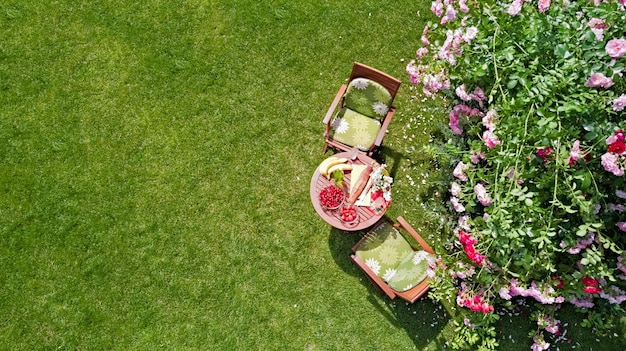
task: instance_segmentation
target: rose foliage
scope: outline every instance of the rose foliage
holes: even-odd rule
[[[610,330],[623,312],[626,299],[626,186],[624,179],[626,167],[626,77],[626,13],[622,0],[550,1],[434,0],[431,9],[437,20],[424,28],[416,57],[406,68],[411,80],[428,97],[441,96],[450,103],[447,137],[439,157],[450,162],[449,210],[455,215],[443,258],[444,264],[433,284],[431,297],[454,300],[461,310],[473,311],[459,323],[453,347],[491,349],[497,346],[492,325],[498,318],[493,307],[513,307],[521,300],[532,302],[537,329],[531,336],[534,350],[548,349],[562,331],[553,313],[563,304],[573,304],[586,315],[585,323],[599,332]]]

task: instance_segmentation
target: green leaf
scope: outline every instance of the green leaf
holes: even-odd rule
[[[586,131],[591,132],[595,131],[595,124],[594,126],[593,122],[585,122],[587,123],[583,123],[583,129]]]
[[[585,139],[586,140],[593,141],[598,138],[598,133],[597,133],[593,131],[592,132],[586,133],[584,137]]]
[[[591,177],[589,173],[587,173],[589,172],[585,173],[581,186],[582,189],[584,190],[588,189],[591,184]]]
[[[344,175],[343,171],[339,170],[335,170],[331,175],[331,177],[337,186],[340,188],[343,186]]]
[[[558,44],[554,49],[554,55],[558,56],[565,57],[567,51],[567,47],[566,44]]]
[[[520,77],[519,80],[522,85],[528,89],[530,84],[529,83],[524,77]]]
[[[525,205],[527,206],[531,206],[533,205],[533,201],[529,198],[526,198],[524,201]]]
[[[546,117],[542,118],[537,122],[538,126],[542,127],[546,125],[554,119],[553,117]]]
[[[510,80],[507,84],[507,88],[510,89],[512,89],[517,85],[518,81],[516,80]]]

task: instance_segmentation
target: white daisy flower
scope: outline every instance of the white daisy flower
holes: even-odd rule
[[[357,89],[362,90],[366,89],[368,85],[368,81],[364,79],[356,79],[352,81],[351,85]]]
[[[345,120],[341,118],[336,118],[333,122],[332,127],[335,131],[335,132],[339,134],[343,134],[346,133],[349,128],[349,123]]]
[[[388,106],[383,103],[379,102],[375,102],[373,105],[373,109],[375,113],[381,116],[386,116],[387,113],[389,109]]]
[[[370,258],[365,261],[365,264],[377,275],[379,274],[381,267],[378,261],[372,258]]]
[[[389,268],[391,269],[387,269],[385,273],[382,278],[383,280],[388,281],[393,278],[396,273],[396,271],[397,270]]]
[[[422,261],[428,258],[428,253],[425,251],[420,251],[416,252],[413,258],[413,263],[417,265],[418,264]]]

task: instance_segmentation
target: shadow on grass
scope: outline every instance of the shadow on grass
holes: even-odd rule
[[[350,260],[349,255],[353,246],[368,231],[346,232],[333,228],[329,234],[329,247],[333,258],[338,266],[345,272],[353,276],[362,277],[362,283],[367,285],[369,292],[368,301],[388,320],[391,325],[404,330],[418,349],[441,350],[445,349],[443,337],[441,332],[450,319],[449,315],[443,306],[425,297],[420,298],[413,305],[400,299],[391,300],[379,289],[375,285],[371,284],[364,273]]]
[[[417,349],[422,350],[442,350],[446,349],[442,331],[448,322],[450,318],[443,306],[425,297],[420,298],[413,304],[397,299],[392,301],[384,297],[384,300],[378,299],[373,295],[377,293],[376,288],[372,287],[372,295],[367,298],[387,319],[390,323],[396,327],[404,330],[413,342]]]
[[[394,149],[387,147],[383,146],[375,151],[373,155],[374,159],[387,165],[387,166],[392,165],[388,170],[391,177],[395,178],[400,164],[401,159],[406,155]]]
[[[349,257],[352,248],[361,238],[367,231],[367,230],[348,232],[334,228],[332,228],[329,234],[329,248],[333,258],[337,265],[345,272],[351,275],[356,276],[362,274],[359,268],[351,261]]]

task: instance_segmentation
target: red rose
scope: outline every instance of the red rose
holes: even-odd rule
[[[548,161],[547,157],[551,154],[553,150],[549,147],[544,147],[536,150],[536,154],[539,158],[543,159],[544,163],[547,163]]]
[[[613,143],[608,146],[608,152],[620,155],[626,151],[626,144],[622,141],[619,140]]]
[[[476,243],[475,239],[469,234],[461,230],[459,233],[459,239],[461,243],[461,244],[465,245],[468,244],[472,244]]]
[[[583,291],[587,293],[592,294],[600,293],[602,290],[601,288],[593,286],[587,286],[583,288]]]
[[[581,279],[584,285],[590,287],[594,287],[598,286],[598,281],[595,279],[586,276]]]
[[[553,277],[552,276],[552,280],[557,280],[558,282],[558,284],[554,287],[557,289],[561,289],[564,285],[564,281],[561,277],[557,276]]]
[[[620,141],[624,142],[625,138],[625,136],[622,130],[619,130],[614,133],[614,134],[617,138],[618,141]]]

